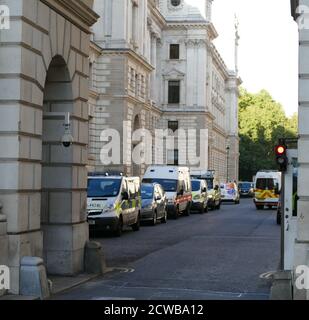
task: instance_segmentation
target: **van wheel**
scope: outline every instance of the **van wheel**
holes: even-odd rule
[[[151,225],[154,226],[156,226],[157,222],[157,212],[155,211],[153,215],[153,220],[151,221]]]
[[[161,219],[161,223],[166,224],[167,222],[167,210],[165,210],[164,215],[165,216]]]
[[[134,231],[136,232],[140,230],[140,213],[138,216],[138,219],[136,223],[132,225],[133,232]]]
[[[209,209],[208,207],[208,203],[207,203],[205,208],[204,211],[206,213],[208,213]]]
[[[177,206],[173,213],[173,219],[176,220],[179,218],[179,207]]]
[[[123,230],[123,220],[121,215],[117,226],[117,227],[116,231],[114,233],[116,237],[121,237]]]
[[[190,202],[187,206],[187,207],[184,213],[185,216],[190,216],[191,212],[191,204]]]
[[[256,205],[256,209],[259,210],[263,210],[264,208],[264,206],[262,205]]]

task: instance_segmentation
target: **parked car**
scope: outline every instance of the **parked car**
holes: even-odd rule
[[[221,191],[219,185],[216,185],[213,187],[214,188],[209,190],[209,183],[208,186],[208,208],[214,210],[218,210],[221,208],[222,198]]]
[[[205,180],[193,179],[195,180],[191,180],[192,188],[192,210],[197,210],[201,213],[208,212],[208,196],[207,183]]]
[[[150,184],[143,183],[141,187],[141,199],[142,203],[141,206],[141,221],[150,221],[152,225],[156,225],[159,219],[162,223],[167,223],[167,198],[164,190],[161,185],[156,183]]]
[[[239,182],[238,186],[240,195],[242,197],[253,197],[254,195],[254,186],[253,182]]]
[[[189,172],[191,172],[191,179],[205,180],[207,184],[207,189],[208,204],[208,208],[213,210],[218,209],[220,209],[221,205],[221,192],[219,186],[218,178],[216,175],[215,171],[203,170],[193,169]]]
[[[167,210],[168,208],[168,216],[177,219],[182,212],[186,216],[190,215],[191,210],[192,198],[191,181],[189,172],[189,168],[185,167],[161,166],[150,166],[146,171],[143,179],[143,183],[157,183],[161,185],[165,191],[168,201]]]
[[[224,183],[226,184],[221,184],[220,189],[221,187],[221,194],[222,202],[234,202],[235,204],[239,204],[240,202],[240,195],[236,183]]]
[[[124,226],[130,226],[134,231],[138,231],[140,228],[141,209],[140,192],[140,178],[136,177],[110,176],[99,173],[93,173],[88,178],[88,195],[87,200],[88,222],[90,227],[90,231],[94,230],[103,231],[111,231],[117,236],[121,236],[122,232]]]

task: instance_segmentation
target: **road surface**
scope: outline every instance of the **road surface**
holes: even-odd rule
[[[101,277],[54,297],[53,299],[83,299],[98,300],[121,299],[141,299],[145,300],[160,299],[166,300],[173,299],[195,299],[199,300],[216,299],[268,299],[270,291],[270,281],[259,277],[265,272],[277,270],[280,258],[280,227],[276,225],[275,211],[271,210],[257,211],[251,199],[242,199],[240,205],[224,204],[220,211],[212,211],[204,215],[196,214],[176,220],[168,220],[167,225],[159,224],[155,227],[145,226],[137,233],[127,229],[121,238],[97,235],[94,240],[102,244],[110,272]]]

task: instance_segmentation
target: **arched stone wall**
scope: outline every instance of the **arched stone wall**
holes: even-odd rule
[[[43,256],[49,273],[55,274],[70,275],[83,270],[83,259],[85,242],[88,238],[88,226],[85,222],[86,218],[85,171],[84,167],[87,162],[85,141],[79,140],[78,132],[85,121],[74,115],[76,106],[73,97],[73,86],[69,71],[63,58],[58,55],[52,59],[48,71],[44,91],[43,116],[43,129],[42,173],[41,220],[43,235]],[[71,130],[74,135],[74,143],[68,148],[63,147],[60,141],[64,132],[64,113],[71,113]]]
[[[92,1],[82,0],[83,5],[71,0],[62,3],[52,0],[43,1],[49,5],[37,0],[31,0],[31,6],[25,6],[23,1],[10,1],[6,4],[10,5],[12,19],[10,30],[1,30],[0,101],[0,201],[3,205],[3,213],[7,218],[7,229],[9,240],[9,254],[8,263],[11,273],[11,293],[19,293],[19,281],[20,259],[25,256],[43,257],[43,232],[41,226],[41,203],[42,180],[44,189],[51,181],[45,182],[52,178],[63,182],[64,191],[70,190],[72,198],[58,199],[58,203],[63,203],[66,211],[72,213],[62,218],[58,207],[49,208],[49,220],[42,214],[44,239],[56,238],[49,242],[49,255],[44,251],[51,272],[59,274],[73,274],[83,270],[83,249],[88,237],[85,207],[86,203],[88,124],[88,88],[90,28],[98,16],[87,7]],[[48,174],[42,178],[42,153],[43,115],[45,111],[43,107],[43,100],[51,102],[53,110],[64,110],[63,104],[48,98],[52,90],[44,97],[47,72],[50,66],[54,67],[52,60],[57,56],[62,57],[63,64],[67,66],[67,76],[70,80],[72,91],[71,103],[74,144],[69,151],[62,152],[60,145],[61,135],[54,137],[53,161],[69,167],[71,184],[66,188],[65,176],[60,175],[48,178]],[[58,228],[46,227],[46,220],[48,225],[58,225]],[[59,266],[54,265],[56,260],[60,262]],[[55,75],[59,80],[62,74]],[[61,93],[56,91],[55,96]],[[44,126],[48,125],[44,120]],[[58,139],[59,145],[55,145]]]

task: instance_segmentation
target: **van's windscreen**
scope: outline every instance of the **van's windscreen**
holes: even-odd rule
[[[212,190],[213,188],[214,190],[214,186],[213,181],[215,181],[211,178],[207,178],[209,179],[206,179],[208,187],[208,189]]]
[[[273,190],[275,189],[275,185],[276,183],[275,179],[271,178],[258,178],[256,182],[256,189],[267,190]]]
[[[176,192],[177,190],[177,180],[163,179],[158,179],[154,178],[152,179],[143,179],[143,183],[157,183],[161,185],[166,192]]]
[[[121,184],[121,179],[107,179],[103,178],[105,179],[88,179],[88,197],[114,197],[118,195]]]
[[[239,183],[239,188],[244,189],[248,189],[252,188],[252,183],[246,182],[242,182],[244,183]]]
[[[142,199],[151,199],[153,198],[153,194],[154,190],[153,186],[149,185],[142,185],[141,188],[141,195]]]
[[[194,180],[193,182],[192,180],[192,191],[199,191],[201,187],[201,182],[199,181]]]

